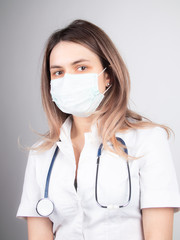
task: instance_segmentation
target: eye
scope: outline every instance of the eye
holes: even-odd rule
[[[51,80],[61,78],[63,77],[64,73],[63,71],[52,71],[51,74]]]
[[[62,71],[58,71],[54,72],[54,75],[57,76],[62,75]]]
[[[79,72],[80,71],[83,71],[87,69],[87,67],[85,66],[82,66],[78,67]]]

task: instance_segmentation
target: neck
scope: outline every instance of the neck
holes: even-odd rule
[[[92,116],[86,117],[87,118],[82,117],[72,116],[73,121],[72,119],[71,137],[74,138],[79,136],[83,136],[85,132],[89,132],[91,131],[92,119],[93,121]]]

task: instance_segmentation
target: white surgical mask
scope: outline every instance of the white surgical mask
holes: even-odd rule
[[[106,68],[99,74],[95,73],[77,74],[70,74],[66,73],[63,78],[59,78],[57,79],[51,80],[51,88],[50,92],[53,100],[61,111],[76,116],[83,117],[87,117],[94,113],[97,108],[103,99],[105,93],[111,86],[108,87],[104,93],[99,93],[98,82],[98,76],[104,72]]]

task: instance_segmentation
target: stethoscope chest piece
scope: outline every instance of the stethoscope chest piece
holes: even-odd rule
[[[38,214],[44,217],[46,217],[50,215],[52,213],[54,209],[54,205],[52,201],[48,198],[43,198],[39,200],[36,206],[36,210]]]

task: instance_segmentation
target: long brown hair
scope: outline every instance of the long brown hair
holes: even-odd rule
[[[131,129],[135,129],[159,126],[165,129],[169,138],[170,130],[167,126],[155,123],[129,109],[128,105],[130,90],[130,79],[128,71],[124,62],[114,44],[104,31],[95,25],[87,21],[81,20],[75,20],[65,28],[54,32],[48,39],[43,60],[42,69],[41,84],[42,104],[48,120],[49,130],[46,134],[41,135],[44,140],[35,149],[39,151],[43,151],[52,147],[55,142],[59,140],[60,129],[64,121],[69,115],[60,110],[51,99],[50,90],[50,72],[49,68],[50,62],[50,55],[53,48],[61,41],[66,41],[80,44],[91,50],[93,52],[98,56],[102,64],[103,68],[107,67],[106,71],[109,75],[112,86],[110,91],[107,92],[103,100],[94,114],[93,123],[98,122],[98,133],[102,138],[104,148],[114,152],[125,157],[127,157],[122,150],[122,145],[116,140],[115,133],[125,131]],[[114,150],[109,147],[106,141],[111,141],[114,147]]]

